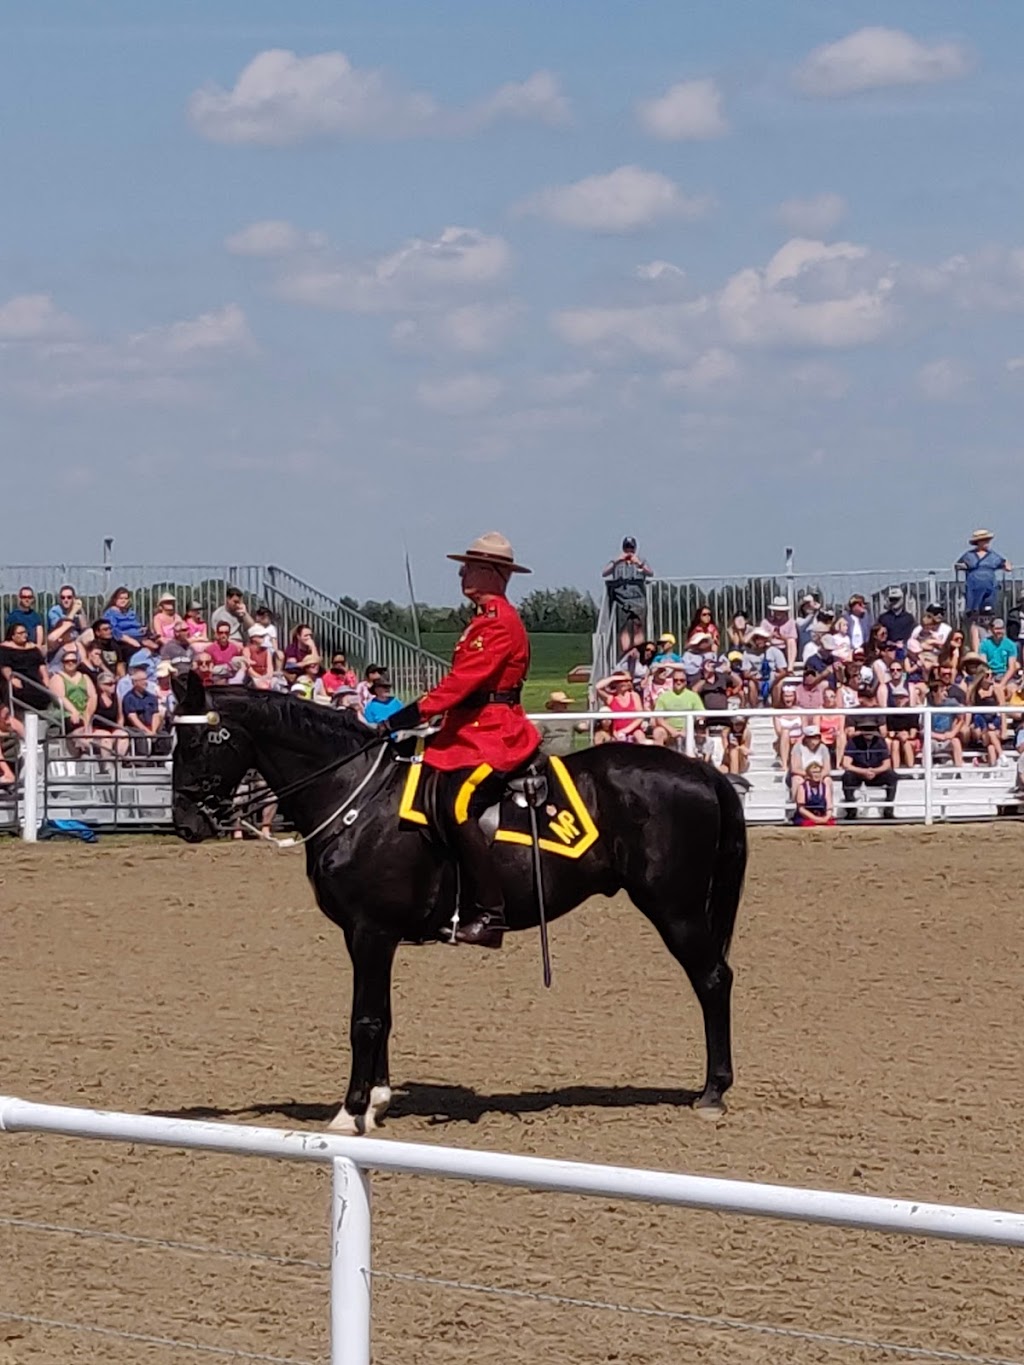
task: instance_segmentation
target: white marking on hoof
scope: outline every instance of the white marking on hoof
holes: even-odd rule
[[[702,1103],[699,1101],[694,1104],[694,1109],[697,1115],[706,1121],[717,1122],[724,1118],[727,1109],[723,1101]]]
[[[364,1116],[354,1116],[349,1114],[343,1106],[328,1126],[329,1130],[344,1136],[362,1136],[371,1131],[375,1126],[371,1110]]]
[[[371,1090],[369,1111],[372,1113],[374,1126],[380,1126],[390,1106],[392,1095],[391,1086],[383,1085],[381,1086],[374,1086]]]

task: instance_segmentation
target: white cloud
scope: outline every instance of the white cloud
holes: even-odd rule
[[[285,220],[262,220],[250,224],[225,239],[225,246],[228,252],[234,255],[262,258],[282,257],[295,254],[301,251],[320,249],[326,245],[327,239],[324,233],[304,231]]]
[[[969,310],[1012,312],[1024,310],[1024,247],[1010,248],[991,246],[971,254],[960,254],[949,258],[936,267],[911,267],[906,273],[906,285],[926,295],[948,297],[959,307]]]
[[[41,340],[26,350],[25,363],[13,378],[13,386],[20,395],[36,402],[104,401],[117,404],[154,403],[165,405],[192,401],[204,393],[203,379],[210,373],[220,373],[226,360],[253,352],[255,347],[243,310],[233,303],[219,309],[113,340]]]
[[[690,394],[704,394],[711,390],[727,385],[741,374],[739,363],[733,354],[719,347],[714,347],[703,353],[690,366],[665,372],[662,376],[663,386],[670,390],[680,390]]]
[[[922,397],[934,402],[944,402],[953,401],[963,396],[970,387],[972,380],[971,373],[963,363],[953,358],[946,357],[927,363],[920,367],[915,376],[915,386]]]
[[[867,248],[844,242],[831,245],[806,239],[793,239],[782,247],[762,269],[751,267],[734,274],[726,283],[716,302],[723,333],[736,343],[758,346],[800,345],[825,348],[855,346],[879,339],[896,320],[890,296],[893,282],[889,273],[873,260]]]
[[[607,174],[590,176],[570,184],[549,187],[532,196],[519,206],[521,212],[533,213],[564,226],[604,233],[629,233],[665,219],[696,219],[707,213],[713,202],[710,196],[685,196],[674,181],[661,173],[649,171],[633,165],[624,165]]]
[[[825,349],[859,345],[879,339],[897,320],[892,298],[893,282],[890,270],[865,247],[843,242],[830,245],[808,239],[792,239],[762,267],[748,267],[729,278],[720,290],[692,299],[667,298],[641,305],[567,309],[552,315],[553,331],[569,344],[590,349],[608,358],[633,352],[687,366],[710,347],[744,346]]]
[[[779,204],[775,212],[775,219],[792,232],[820,237],[834,229],[847,213],[846,200],[836,192],[824,192],[804,199],[794,197]]]
[[[432,410],[448,415],[458,416],[475,414],[491,406],[501,393],[503,387],[500,380],[493,376],[472,372],[434,380],[424,380],[417,385],[416,395],[419,402]]]
[[[653,136],[669,141],[688,140],[706,140],[723,136],[728,130],[728,125],[723,115],[721,94],[714,80],[706,78],[673,84],[662,96],[637,104],[637,116],[643,128]]]
[[[681,280],[685,278],[685,271],[677,265],[661,260],[655,260],[647,263],[638,264],[634,269],[633,273],[636,278],[645,281],[653,282],[667,280]]]
[[[550,321],[555,333],[568,344],[589,349],[608,359],[631,352],[676,363],[690,362],[694,353],[693,333],[707,313],[706,301],[624,307],[598,307],[567,309],[555,313]]]
[[[466,110],[445,110],[430,93],[404,90],[379,69],[356,67],[342,51],[329,51],[303,57],[282,48],[260,52],[241,72],[231,90],[214,84],[193,93],[186,108],[192,125],[202,136],[221,143],[284,146],[315,138],[399,137],[421,135],[457,135],[483,127],[499,118],[535,119],[552,125],[567,122],[570,108],[555,76],[539,71],[522,82],[510,82]]]
[[[290,301],[316,307],[363,313],[395,311],[442,299],[453,290],[490,283],[506,273],[511,263],[511,252],[505,240],[473,229],[452,226],[445,228],[435,240],[413,239],[393,253],[361,262],[316,258],[291,265],[277,284],[279,294]]]
[[[1005,363],[1005,368],[1008,373],[1016,373],[1024,370],[1024,356],[1018,356],[1008,359]]]
[[[233,303],[194,318],[173,323],[165,327],[158,327],[132,337],[130,341],[131,345],[153,350],[171,358],[188,358],[214,353],[252,350],[254,344],[244,312],[238,305]]]
[[[795,84],[806,94],[826,98],[840,97],[880,88],[929,84],[963,77],[971,68],[970,54],[963,44],[952,41],[927,42],[916,39],[905,31],[878,26],[869,26],[852,33],[834,43],[823,45],[811,52],[795,73]]]
[[[484,354],[499,349],[522,318],[523,306],[514,299],[492,303],[473,303],[417,319],[403,319],[392,328],[392,340],[400,347],[417,350],[432,350],[439,347],[467,354]]]
[[[470,113],[470,122],[488,123],[493,119],[506,116],[517,118],[534,119],[552,126],[565,126],[571,121],[570,103],[562,92],[558,79],[551,72],[539,71],[522,82],[511,82],[502,86]]]
[[[0,342],[38,342],[64,339],[76,336],[81,330],[80,324],[68,314],[63,313],[57,308],[51,295],[46,293],[16,295],[0,305]]]

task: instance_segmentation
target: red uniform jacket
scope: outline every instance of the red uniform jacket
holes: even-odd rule
[[[530,654],[528,637],[515,607],[504,598],[495,597],[471,622],[455,646],[451,671],[420,701],[420,712],[426,719],[445,713],[442,728],[424,751],[424,763],[445,771],[487,763],[497,771],[508,772],[531,758],[541,743],[541,734],[526,717],[522,706],[500,703],[466,706],[461,704],[473,693],[519,689],[528,673]]]

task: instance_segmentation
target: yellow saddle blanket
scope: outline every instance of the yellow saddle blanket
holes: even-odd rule
[[[562,857],[579,858],[597,841],[599,832],[564,762],[558,756],[548,756],[544,770],[548,786],[546,800],[536,811],[540,850]],[[428,769],[425,779],[421,741],[407,773],[399,807],[399,820],[420,827],[430,826],[432,805],[425,791],[431,775]],[[499,807],[494,841],[532,846],[530,812],[512,792],[505,792]]]

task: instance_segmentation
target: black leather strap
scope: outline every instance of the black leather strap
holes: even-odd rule
[[[489,704],[498,704],[511,706],[518,705],[521,699],[521,688],[488,692],[482,691],[472,693],[459,703],[459,709],[479,708]]]

